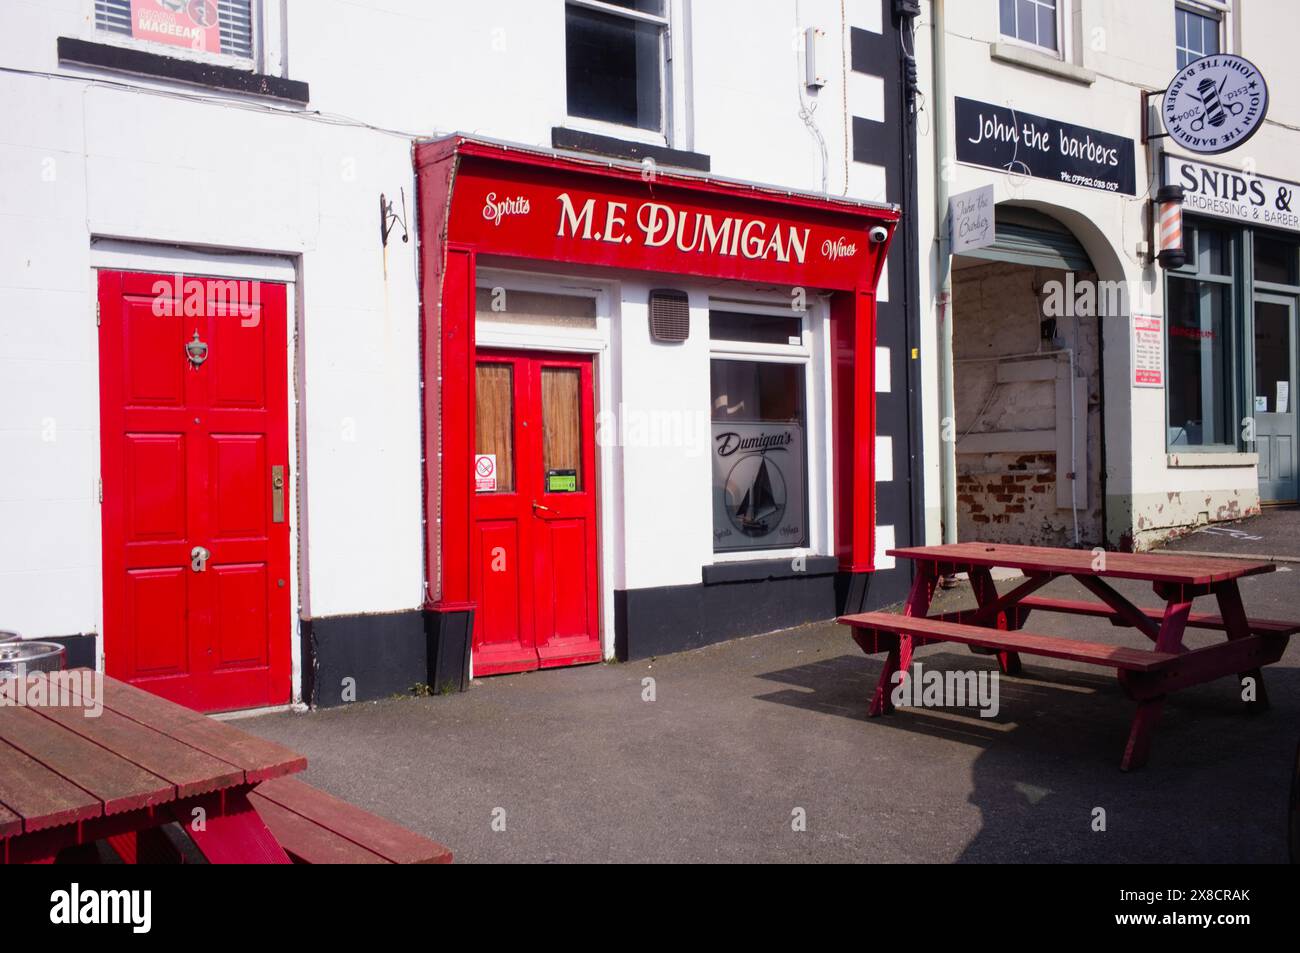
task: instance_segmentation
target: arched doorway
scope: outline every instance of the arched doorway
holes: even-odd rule
[[[1054,546],[1100,545],[1105,535],[1104,517],[1101,337],[1101,314],[1122,313],[1121,283],[1101,280],[1092,258],[1071,230],[1051,215],[1030,207],[1004,203],[995,207],[995,243],[953,258],[952,285],[954,384],[958,539]]]

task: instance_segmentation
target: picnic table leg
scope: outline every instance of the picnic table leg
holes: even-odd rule
[[[1145,764],[1149,753],[1151,737],[1162,710],[1164,702],[1164,696],[1140,702],[1131,725],[1130,733],[1121,762],[1121,771],[1130,771]]]
[[[968,572],[978,605],[982,608],[996,603],[999,597],[989,567],[972,567]],[[1022,668],[1019,654],[1013,651],[1003,650],[995,653],[1002,674],[1014,676],[1021,674]],[[1009,621],[1006,612],[999,612],[995,621],[996,627],[1000,630],[1006,631],[1009,627]]]
[[[1164,696],[1140,701],[1131,725],[1130,733],[1121,762],[1121,770],[1128,771],[1142,766],[1146,762],[1150,748],[1152,734],[1163,708]],[[1156,651],[1175,653],[1181,648],[1183,635],[1192,605],[1191,600],[1181,601],[1183,597],[1180,593],[1169,600],[1156,641]]]
[[[213,803],[213,810],[208,810],[201,826],[188,816],[177,817],[185,831],[210,863],[259,863],[290,864],[289,858],[249,801],[246,792],[238,788],[222,792],[223,803]]]
[[[1234,640],[1250,636],[1250,629],[1236,579],[1218,585],[1216,595],[1228,640]],[[1259,714],[1270,708],[1261,668],[1255,668],[1238,674],[1244,690],[1247,679],[1252,679],[1254,698],[1245,701],[1247,714]]]
[[[891,697],[895,684],[895,673],[899,673],[897,684],[901,686],[906,677],[914,648],[914,640],[911,636],[903,635],[898,638],[898,644],[889,649],[879,680],[868,709],[868,717],[875,717],[892,712],[894,708]],[[928,612],[937,580],[934,566],[929,563],[920,563],[903,614],[908,617],[924,617]]]

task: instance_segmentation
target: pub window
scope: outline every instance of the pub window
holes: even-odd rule
[[[1234,275],[1237,239],[1234,232],[1187,223],[1184,236],[1189,259],[1183,268],[1166,274],[1167,361],[1168,369],[1167,410],[1168,448],[1236,450],[1236,404]]]
[[[1000,0],[1000,32],[1005,36],[1057,54],[1060,49],[1059,0]]]
[[[665,0],[568,0],[566,7],[566,61],[567,111],[570,116],[655,132],[664,129],[664,88],[668,23]]]
[[[1181,2],[1175,5],[1176,55],[1176,66],[1180,71],[1191,62],[1207,55],[1221,52],[1221,11],[1206,6]]]
[[[712,477],[714,548],[715,553],[797,548],[809,545],[807,419],[808,355],[801,316],[714,310],[710,312],[712,427]]]
[[[253,60],[255,39],[253,0],[94,0],[94,22],[96,30],[154,44],[196,52],[221,55],[249,61]]]

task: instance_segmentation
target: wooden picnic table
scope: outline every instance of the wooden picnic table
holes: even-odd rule
[[[972,542],[889,550],[890,555],[915,561],[917,573],[902,615],[874,612],[845,615],[838,620],[853,628],[853,637],[865,653],[888,653],[868,713],[874,717],[892,711],[891,690],[907,677],[915,647],[944,641],[967,644],[976,652],[996,655],[1003,674],[1020,674],[1020,654],[1034,654],[1114,668],[1123,691],[1138,704],[1120,767],[1125,770],[1143,765],[1165,697],[1173,691],[1236,673],[1242,681],[1247,710],[1254,713],[1268,708],[1261,668],[1281,658],[1291,634],[1300,631],[1300,623],[1248,618],[1237,582],[1242,577],[1275,571],[1273,562],[1147,553],[1134,554]],[[1137,648],[1024,632],[1023,625],[1032,611],[1086,615],[1107,619],[1114,625],[1135,628],[1152,644]],[[978,608],[927,616],[939,577],[967,573]],[[1138,607],[1107,582],[1107,578],[1148,581],[1164,607]],[[1031,594],[1061,576],[1073,578],[1097,600],[1039,599]],[[1225,641],[1191,649],[1182,643],[1187,627],[1222,631]],[[1022,570],[1026,580],[999,596],[990,571],[996,567]],[[1219,613],[1191,613],[1194,598],[1213,595]]]
[[[60,859],[86,859],[95,842],[106,839],[127,862],[166,852],[159,827],[177,820],[207,859],[215,863],[289,863],[289,858],[248,800],[259,783],[303,770],[307,760],[300,754],[112,678],[100,676],[102,713],[92,717],[89,707],[96,699],[75,686],[64,689],[64,704],[32,704],[0,703],[0,863],[48,863]],[[49,676],[28,676],[27,698],[34,678],[54,687],[58,682]],[[16,681],[0,682],[0,691],[16,692]],[[83,669],[61,675],[79,675]]]

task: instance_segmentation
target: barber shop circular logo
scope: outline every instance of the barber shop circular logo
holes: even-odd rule
[[[1262,124],[1267,111],[1269,97],[1266,83],[1258,68],[1242,57],[1229,54],[1212,54],[1191,62],[1176,75],[1165,92],[1162,114],[1166,130],[1175,143],[1190,151],[1202,154],[1214,154],[1226,152],[1246,142]]]

